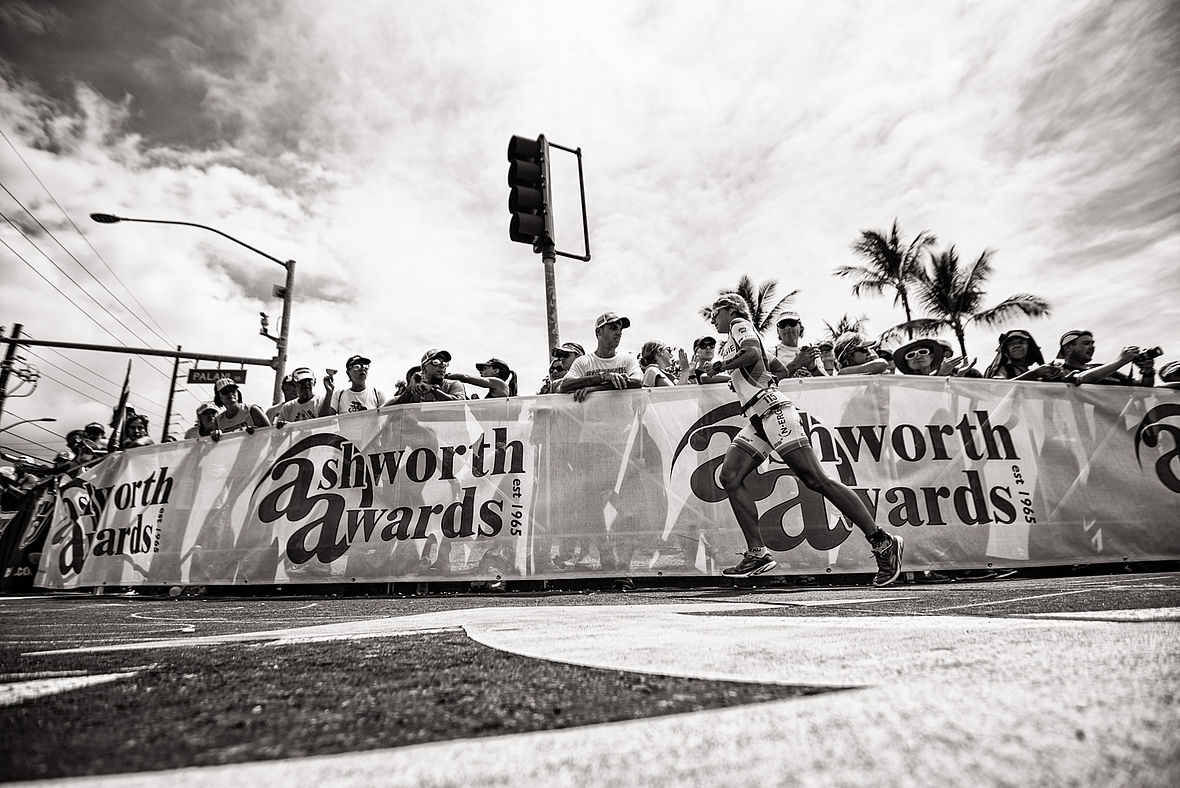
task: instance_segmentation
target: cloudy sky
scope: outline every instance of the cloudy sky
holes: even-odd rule
[[[104,0],[100,3],[8,0],[0,5],[0,132],[0,322],[35,338],[270,357],[275,346],[258,333],[260,310],[278,324],[279,302],[269,296],[283,269],[213,234],[191,228],[93,224],[91,211],[208,224],[298,266],[290,364],[339,368],[354,351],[373,357],[372,379],[386,390],[429,346],[449,349],[461,371],[494,354],[520,371],[522,393],[535,392],[547,364],[544,278],[538,255],[507,238],[506,146],[510,135],[537,136],[583,151],[593,260],[558,259],[557,286],[561,339],[593,344],[593,318],[607,309],[631,316],[625,350],[654,338],[684,347],[708,329],[696,310],[743,274],[792,290],[811,337],[844,315],[866,315],[874,335],[903,319],[888,297],[855,300],[832,269],[855,261],[848,248],[862,229],[887,229],[896,217],[906,238],[927,229],[967,260],[994,249],[989,305],[1020,291],[1050,299],[1051,318],[970,329],[968,349],[986,365],[1001,328],[1028,327],[1047,348],[1068,328],[1092,328],[1101,360],[1127,344],[1164,345],[1167,361],[1180,355],[1180,7],[1170,2],[702,2],[284,2]],[[126,366],[126,356],[32,348],[22,354],[44,374],[33,396],[8,400],[3,422],[51,415],[59,422],[5,433],[2,444],[47,457],[67,430],[91,419],[107,420]],[[158,438],[172,363],[135,358],[132,403],[150,415]],[[581,251],[575,169],[570,158],[556,163],[558,248]],[[191,386],[177,395],[174,419],[187,426],[209,387]],[[268,405],[274,374],[254,366],[246,398]]]

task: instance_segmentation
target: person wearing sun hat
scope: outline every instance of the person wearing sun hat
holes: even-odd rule
[[[869,341],[859,334],[850,332],[840,336],[834,344],[834,351],[838,365],[837,375],[845,376],[850,375],[884,374],[888,368],[888,362],[876,356]]]
[[[907,342],[893,351],[893,357],[897,369],[901,374],[923,376],[944,376],[953,374],[964,359],[955,357],[951,346],[946,340],[924,337]]]
[[[281,427],[288,423],[318,418],[321,414],[321,409],[326,403],[324,397],[315,395],[315,375],[309,367],[298,367],[292,371],[291,378],[297,389],[297,394],[296,398],[283,403],[279,410],[275,423],[275,427]]]
[[[1044,363],[1042,351],[1029,332],[1021,329],[1015,329],[999,334],[996,358],[985,368],[984,377],[991,379],[1015,379]]]

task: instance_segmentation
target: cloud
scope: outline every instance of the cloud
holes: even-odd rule
[[[1016,3],[856,6],[798,3],[550,4],[539,7],[470,2],[415,5],[363,1],[338,9],[317,2],[152,4],[124,2],[49,5],[40,34],[18,38],[0,28],[0,91],[6,132],[94,244],[176,343],[198,350],[267,357],[274,347],[257,333],[257,313],[279,311],[270,291],[281,269],[203,230],[130,224],[101,229],[82,220],[92,210],[206,223],[297,265],[291,363],[337,367],[353,351],[374,357],[374,378],[388,385],[429,346],[447,346],[462,369],[491,354],[509,360],[527,392],[545,374],[544,276],[537,255],[507,239],[505,148],[510,134],[537,135],[583,150],[593,258],[588,264],[560,257],[556,269],[562,338],[591,343],[593,316],[609,308],[633,319],[625,348],[654,337],[683,346],[707,329],[695,310],[744,274],[801,291],[798,307],[811,327],[866,313],[876,333],[902,320],[890,297],[857,301],[831,270],[854,260],[848,246],[862,229],[886,229],[896,216],[907,234],[929,229],[967,258],[997,249],[988,305],[1023,290],[1049,297],[1056,315],[1028,327],[1051,337],[1073,325],[1103,326],[1102,345],[1175,343],[1176,309],[1164,304],[1130,325],[1124,316],[1144,295],[1177,286],[1177,14],[1169,3]],[[58,317],[40,336],[76,336],[97,330],[2,249],[4,314]],[[0,151],[0,174],[100,276],[104,270],[9,151]],[[559,247],[581,251],[580,209],[572,157],[557,163]],[[255,369],[246,396],[269,397],[268,371]],[[995,339],[980,329],[968,336],[973,354],[989,355]],[[161,375],[144,371],[143,395],[163,402]],[[106,360],[103,373],[121,380],[118,360]],[[128,334],[98,310],[96,317],[122,337]],[[76,395],[62,395],[53,407],[76,407]]]

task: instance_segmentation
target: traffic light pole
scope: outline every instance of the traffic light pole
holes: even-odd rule
[[[546,301],[546,309],[548,344],[545,354],[547,359],[554,348],[560,347],[555,276],[555,265],[556,259],[555,246],[551,240],[541,245],[542,260],[544,269]]]

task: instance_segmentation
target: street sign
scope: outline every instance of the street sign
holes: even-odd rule
[[[246,369],[205,369],[193,368],[188,371],[187,383],[213,384],[220,378],[227,377],[240,385],[246,382]]]

